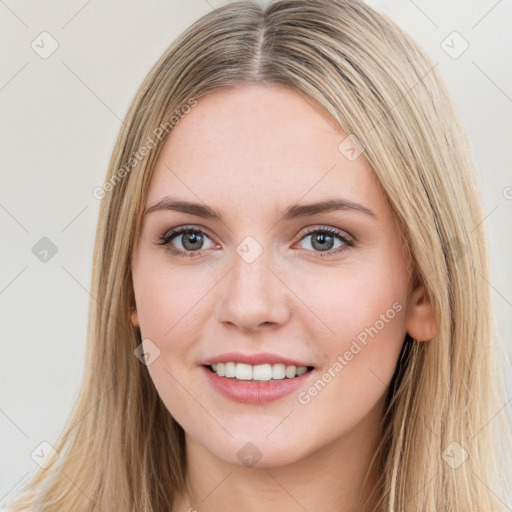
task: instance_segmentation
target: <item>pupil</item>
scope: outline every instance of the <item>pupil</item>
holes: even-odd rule
[[[319,249],[323,251],[330,249],[332,247],[333,237],[329,235],[326,235],[321,233],[314,237],[313,238],[313,246],[317,249]],[[318,247],[315,246],[316,243],[320,243]],[[326,245],[330,245],[327,248]]]
[[[202,240],[202,236],[195,233],[191,233],[193,234],[189,234],[184,237],[184,242],[183,244],[186,249],[192,250],[196,250],[201,247]],[[188,246],[191,243],[192,247]]]

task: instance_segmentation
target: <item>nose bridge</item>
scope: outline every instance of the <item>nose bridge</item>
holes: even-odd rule
[[[232,296],[242,303],[248,302],[254,306],[258,305],[261,308],[265,304],[269,304],[270,300],[273,295],[270,291],[274,284],[270,281],[275,278],[267,267],[272,265],[272,256],[268,250],[263,250],[258,254],[257,248],[249,242],[243,242],[237,249],[233,259],[233,269],[230,282],[230,291]]]
[[[236,254],[233,254],[232,269],[227,277],[220,309],[220,320],[235,324],[244,329],[253,329],[263,323],[282,323],[286,318],[288,309],[283,285],[271,270],[275,265],[272,253],[251,237],[247,237],[236,249]]]

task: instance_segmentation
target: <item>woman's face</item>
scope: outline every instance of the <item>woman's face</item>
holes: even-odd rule
[[[157,162],[146,201],[146,210],[166,198],[167,206],[146,213],[132,266],[136,308],[131,320],[140,330],[144,349],[149,356],[147,369],[167,409],[187,433],[187,441],[224,462],[267,467],[294,462],[337,442],[356,447],[358,440],[376,432],[387,390],[407,331],[414,337],[421,321],[417,311],[422,299],[411,303],[407,257],[389,207],[381,194],[369,163],[342,131],[336,129],[310,103],[289,89],[253,85],[221,90],[202,98],[170,133]],[[173,230],[184,227],[190,232],[172,234]]]

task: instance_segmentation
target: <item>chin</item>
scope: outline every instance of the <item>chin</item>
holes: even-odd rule
[[[232,431],[233,438],[225,439],[221,442],[218,437],[201,441],[203,448],[220,460],[228,464],[253,468],[270,469],[295,463],[306,457],[319,448],[314,446],[314,440],[311,440],[311,446],[306,439],[288,433],[281,437],[274,432],[267,438],[256,430],[254,431],[242,431],[238,434]]]

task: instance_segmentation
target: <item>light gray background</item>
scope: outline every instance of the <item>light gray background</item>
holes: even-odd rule
[[[91,190],[103,183],[114,142],[129,104],[146,73],[175,37],[199,16],[226,2],[210,0],[134,1],[0,1],[1,66],[0,77],[2,184],[0,191],[0,217],[2,252],[0,271],[1,367],[0,427],[1,431],[0,504],[6,503],[37,468],[30,454],[43,440],[53,444],[75,400],[83,369],[93,248],[99,205]],[[491,241],[493,274],[491,282],[499,327],[510,354],[512,343],[512,227],[512,118],[511,27],[512,5],[510,0],[451,1],[435,0],[385,0],[370,2],[409,32],[429,53],[448,83],[471,141],[474,160],[477,164]],[[30,45],[45,30],[58,42],[58,49],[44,60]],[[31,251],[42,237],[47,237],[57,246],[58,252],[44,264]],[[441,47],[443,41],[457,49],[462,40],[445,39],[455,30],[469,43],[469,48],[455,60]]]

